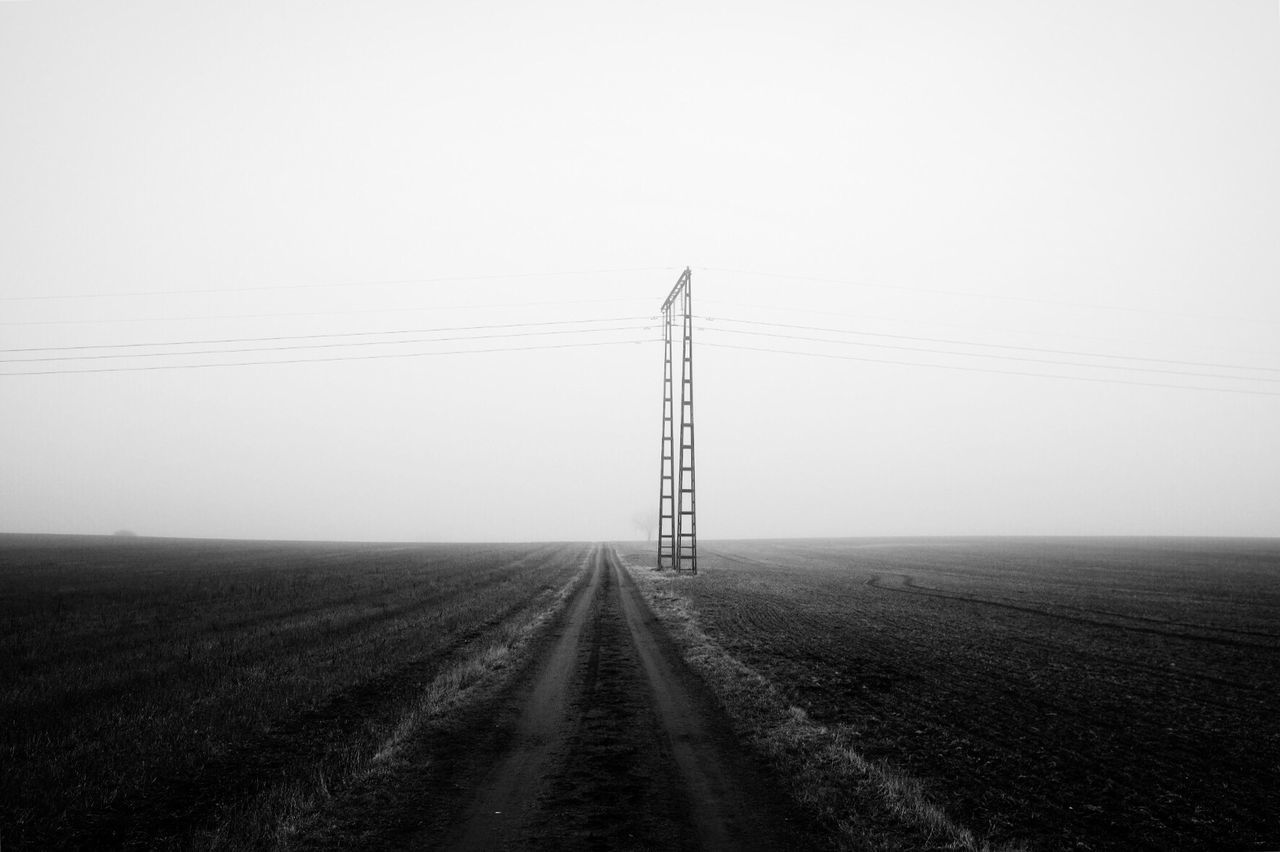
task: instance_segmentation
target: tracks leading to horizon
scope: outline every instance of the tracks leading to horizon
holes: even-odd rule
[[[739,753],[727,723],[678,655],[645,605],[636,586],[609,548],[599,548],[590,584],[573,607],[565,629],[543,665],[520,718],[513,747],[490,772],[445,845],[462,851],[508,848],[715,849],[778,849],[786,843],[779,833],[790,817],[763,777]]]
[[[299,845],[336,849],[357,839],[365,848],[532,849],[675,849],[740,850],[794,848],[804,819],[742,749],[712,696],[686,665],[649,610],[634,582],[609,547],[595,548],[589,576],[510,687],[473,717],[423,737],[398,769],[333,816],[360,824],[355,831],[335,823]]]

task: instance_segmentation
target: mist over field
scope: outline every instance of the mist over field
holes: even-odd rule
[[[1280,16],[1274,2],[757,3],[742,7],[663,2],[627,9],[584,3],[473,5],[240,1],[198,5],[145,2],[0,4],[0,531],[345,540],[600,540],[644,537],[633,519],[656,510],[662,351],[655,314],[682,269],[693,268],[699,535],[710,538],[896,535],[1280,535],[1280,159]]]

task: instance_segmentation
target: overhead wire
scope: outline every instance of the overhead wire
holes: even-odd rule
[[[829,278],[814,276],[735,269],[719,267],[699,267],[700,270],[739,275],[745,275],[776,279],[916,293],[1050,305],[1060,307],[1082,308],[1092,310],[1172,316],[1197,319],[1212,319],[1228,321],[1280,325],[1280,320],[1255,317],[1194,313],[1161,309],[1099,304],[1040,298],[1038,297],[964,291]]]
[[[529,346],[509,346],[411,352],[389,352],[359,355],[243,361],[145,365],[0,372],[0,377],[70,374],[134,372],[341,362],[454,355],[570,349],[660,342],[654,336],[617,341],[577,341],[570,343]],[[699,345],[720,349],[779,354],[920,368],[1063,380],[1205,392],[1215,392],[1261,396],[1280,396],[1280,393],[1236,388],[1150,382],[1123,379],[1012,370],[878,358],[832,353],[738,345],[702,340]],[[813,342],[841,344],[846,342],[812,337]],[[514,336],[539,336],[547,332],[524,332]],[[284,351],[286,347],[268,347],[257,351]],[[233,354],[236,350],[215,350],[214,354]],[[699,332],[724,330],[695,326]],[[381,345],[403,343],[407,341],[377,341]],[[197,353],[160,353],[168,355],[198,354]],[[448,342],[444,339],[437,338],[427,342]],[[480,335],[458,339],[483,339]],[[581,333],[575,329],[567,333]],[[930,354],[957,354],[939,352]]]
[[[1093,383],[1149,387],[1191,391],[1239,394],[1257,396],[1280,397],[1280,392],[1259,391],[1233,388],[1147,382],[1122,379],[1092,377],[1025,371],[1002,370],[956,365],[933,364],[827,353],[736,345],[702,341],[699,345],[721,349],[792,355],[921,368],[1066,380]]]
[[[976,340],[961,340],[953,338],[934,338],[901,334],[885,334],[878,331],[862,331],[854,329],[839,329],[835,327],[811,325],[798,325],[787,322],[766,322],[758,320],[742,320],[725,317],[700,316],[699,319],[711,322],[736,322],[736,324],[804,331],[821,331],[825,334],[846,334],[896,340],[912,340],[919,343],[938,343],[1021,352],[1033,352],[1090,358],[1105,358],[1117,361],[1141,361],[1145,363],[1163,363],[1187,367],[1219,368],[1223,370],[1252,370],[1280,373],[1280,367],[1266,367],[1207,361],[1183,361],[1173,358],[1156,358],[1101,352],[1086,352],[1081,349],[1055,349],[996,343],[983,343]],[[857,345],[875,345],[867,343],[858,343]]]
[[[879,320],[899,325],[952,327],[1008,334],[1042,337],[1049,336],[1059,338],[1116,344],[1145,346],[1148,342],[1111,336],[1089,335],[1067,332],[1060,329],[1049,330],[1025,326],[1017,328],[999,328],[975,324],[916,318],[907,319],[897,316],[804,308],[787,305],[752,303],[711,298],[702,298],[700,304],[720,305],[728,307],[764,311],[770,314],[797,314],[860,320]],[[1202,344],[1192,344],[1197,348],[1202,348],[1272,356],[1274,352],[1215,344]]]
[[[657,338],[639,338],[619,341],[594,341],[515,347],[496,347],[477,349],[442,350],[404,353],[380,353],[361,355],[330,356],[314,358],[282,359],[230,362],[214,362],[190,364],[163,364],[122,367],[85,368],[8,372],[0,372],[0,377],[102,373],[140,372],[237,367],[264,366],[375,360],[508,352],[522,352],[629,345],[658,342]]]
[[[0,320],[0,326],[108,325],[159,322],[291,318],[330,316],[344,316],[356,314],[413,313],[458,311],[465,310],[501,310],[530,307],[558,307],[574,305],[628,302],[650,302],[649,298],[612,298],[608,299],[588,299],[458,305],[402,306],[383,308],[231,314],[194,315],[162,317],[104,318],[61,320],[22,320],[16,321]]]
[[[1253,382],[1280,383],[1280,378],[1253,377],[1175,370],[1147,367],[1136,367],[1108,364],[1090,364],[1078,362],[1018,356],[989,354],[923,347],[916,347],[833,340],[808,336],[728,329],[719,329],[702,326],[701,330],[716,333],[801,341],[941,355],[952,357],[967,357],[1092,369],[1118,370],[1122,371],[1186,376],[1196,378],[1209,378]]]
[[[14,296],[0,296],[0,301],[43,301],[77,299],[129,298],[134,297],[203,295],[221,293],[236,293],[385,286],[405,286],[502,280],[515,280],[569,276],[628,274],[644,272],[673,271],[674,267],[636,267],[617,269],[577,270],[496,274],[464,275],[398,279],[336,282],[313,282],[296,284],[262,285],[235,287],[200,288],[184,290],[158,290],[64,294],[34,294]]]
[[[371,336],[379,335],[447,333],[458,331],[487,330],[614,322],[632,322],[657,319],[656,315],[586,319],[439,327],[308,334],[304,335],[284,335],[211,339],[207,338],[197,339],[109,344],[91,344],[68,346],[30,347],[0,349],[0,353],[12,353],[42,351],[67,351],[93,349],[109,349],[261,342]]]
[[[0,353],[90,353],[0,359],[0,364],[153,358],[182,358],[375,346],[386,347],[561,335],[645,331],[653,326],[617,325],[598,327],[602,323],[626,323],[654,319],[650,317],[609,317],[592,319],[466,325],[286,335],[177,339],[161,341],[0,349]],[[1231,370],[1280,374],[1280,367],[1189,360],[986,342],[956,338],[895,334],[846,328],[723,317],[697,316],[702,322],[738,325],[748,329],[697,324],[698,331],[954,357],[1012,361],[1085,370],[1108,370],[1240,382],[1280,383],[1280,378],[1213,373],[1202,370]],[[547,346],[395,352],[322,358],[286,359],[9,372],[0,375],[37,375],[78,372],[105,372],[322,362],[478,352],[520,351],[612,344],[612,340]],[[1195,390],[1275,395],[1267,392],[1082,376],[969,367],[726,344],[704,341],[705,346],[963,371]],[[46,298],[97,298],[118,295],[150,295],[304,289],[391,284],[434,283],[619,272],[653,271],[664,268],[467,276],[375,282],[354,282],[177,291],[141,291],[125,294],[81,294]],[[982,297],[990,295],[870,284],[800,276],[711,268],[715,271],[790,279]],[[516,307],[639,301],[635,299],[590,299],[448,307],[458,309]],[[933,344],[943,347],[913,346],[757,330],[766,329]],[[269,314],[249,314],[188,319],[226,319],[320,315],[328,312],[292,312]],[[174,347],[223,346],[243,343],[287,343],[291,345],[200,349]],[[396,340],[405,334],[432,335],[479,331],[495,333]],[[1090,307],[1105,307],[1023,297],[989,297]],[[1101,360],[1113,363],[1094,363],[1038,357],[1034,354]],[[332,312],[338,314],[391,312],[364,309]],[[152,352],[121,351],[165,347],[174,351]],[[46,297],[2,297],[6,302]],[[951,347],[997,350],[992,352],[958,350]],[[1192,371],[1165,367],[1190,367]],[[5,322],[0,324],[40,324]]]
[[[650,330],[654,326],[638,326],[634,325],[586,329],[562,329],[531,332],[522,332],[386,341],[356,341],[320,344],[301,344],[271,347],[247,347],[224,349],[187,350],[172,352],[114,353],[91,355],[53,356],[28,358],[0,359],[0,364],[145,358],[156,357],[185,357],[201,355],[240,354],[255,352],[278,352],[371,346],[414,345],[418,344],[532,337],[556,335]]]

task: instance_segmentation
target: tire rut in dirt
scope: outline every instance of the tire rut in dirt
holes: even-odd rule
[[[719,705],[685,663],[610,550],[597,553],[590,604],[577,611],[568,630],[577,635],[572,644],[563,642],[542,665],[545,672],[561,672],[559,680],[545,673],[517,699],[525,703],[512,748],[495,761],[439,848],[476,852],[480,850],[738,850],[823,849],[828,844],[812,836],[805,817],[747,754]]]
[[[486,850],[686,850],[823,849],[828,845],[812,836],[802,813],[746,754],[723,711],[686,665],[610,552],[596,550],[589,578],[535,645],[525,667],[510,683],[464,713],[436,721],[418,734],[390,771],[318,819],[315,831],[293,843],[294,849],[447,849],[463,852]]]
[[[614,573],[605,569],[591,615],[590,640],[580,646],[581,682],[568,708],[572,729],[554,759],[554,765],[516,848],[572,850],[581,849],[697,849],[684,787],[649,696],[649,688],[620,608]]]
[[[618,579],[618,597],[635,652],[642,665],[651,700],[664,731],[685,792],[685,803],[690,812],[689,829],[696,833],[695,847],[708,850],[813,850],[830,849],[830,840],[816,833],[808,815],[780,789],[770,769],[736,735],[729,717],[704,681],[687,665],[673,640],[649,608],[631,575],[612,550],[607,554],[612,575]]]
[[[496,685],[466,711],[431,720],[406,743],[403,752],[388,765],[348,791],[315,818],[289,845],[293,850],[398,849],[466,848],[466,841],[455,837],[459,815],[475,809],[482,793],[495,785],[495,767],[506,767],[506,761],[532,744],[535,752],[546,735],[542,719],[529,720],[530,696],[546,693],[544,680],[559,681],[563,644],[577,649],[580,623],[593,598],[598,568],[591,568],[576,587],[566,607],[536,637],[508,680]],[[527,756],[517,762],[520,773],[506,773],[508,785],[524,789],[539,773],[529,773]],[[502,848],[493,840],[494,832],[481,832],[477,848]]]

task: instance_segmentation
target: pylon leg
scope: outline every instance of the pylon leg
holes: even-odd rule
[[[678,503],[677,516],[677,569],[697,574],[696,501],[694,451],[693,364],[691,274],[686,269],[682,301],[683,322],[682,337],[681,399]]]
[[[664,367],[663,390],[663,424],[661,461],[658,548],[658,569],[663,570],[676,567],[678,558],[676,531],[676,501],[674,479],[674,411],[672,347],[672,313],[667,307],[664,311]]]

